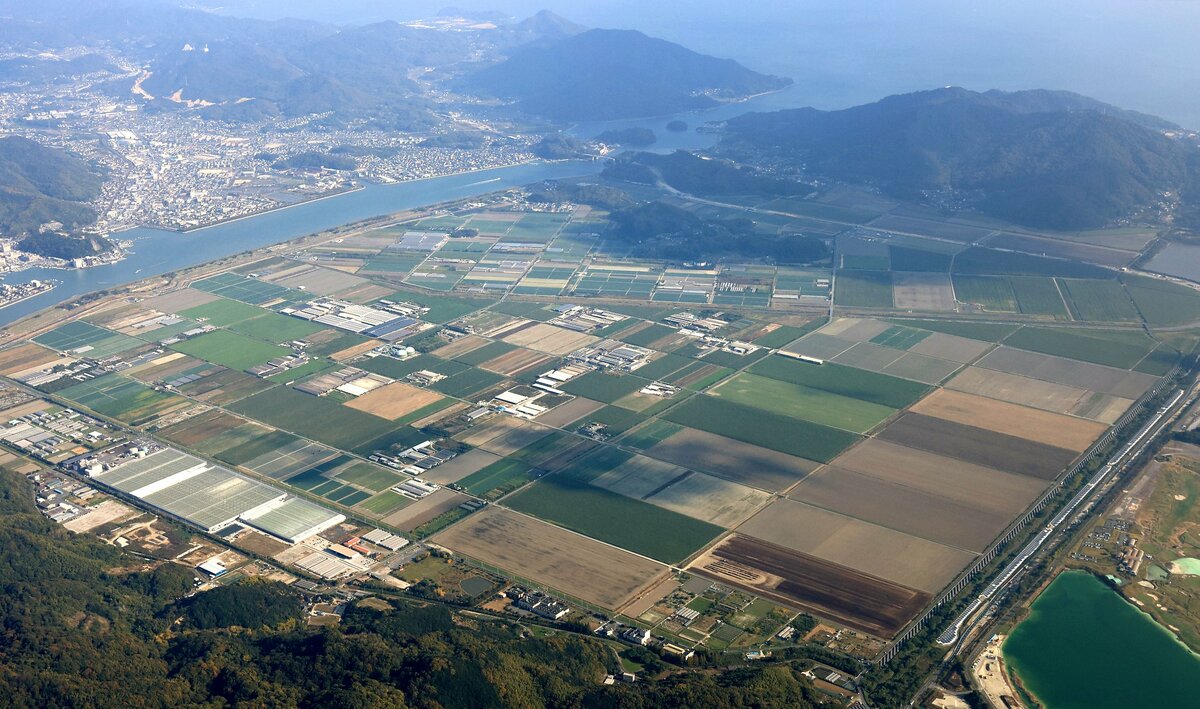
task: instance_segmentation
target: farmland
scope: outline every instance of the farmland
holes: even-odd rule
[[[676,642],[730,651],[776,630],[747,624],[797,608],[827,624],[888,638],[923,609],[1139,397],[1195,343],[1192,333],[1156,331],[1154,324],[1200,322],[1200,295],[1176,284],[1057,259],[988,250],[977,243],[1034,243],[994,226],[952,222],[923,211],[903,212],[890,199],[842,194],[836,202],[775,200],[805,216],[754,215],[764,234],[788,226],[837,240],[837,253],[805,264],[725,260],[693,265],[624,258],[630,246],[607,240],[604,210],[529,211],[530,205],[473,207],[423,220],[421,228],[475,227],[480,234],[411,233],[404,225],[340,234],[335,242],[284,245],[219,272],[181,273],[176,281],[141,285],[138,294],[90,303],[77,322],[39,322],[36,336],[0,349],[0,372],[223,463],[336,507],[354,519],[444,546],[466,570],[473,563],[573,601],[624,612]],[[380,330],[336,316],[310,322],[289,308],[322,297],[373,308],[362,316],[396,323]],[[704,607],[728,603],[734,610],[685,629],[671,613],[692,595]],[[610,339],[650,350],[631,362],[580,349]],[[413,476],[437,488],[416,500],[391,488]],[[715,579],[721,592],[679,591],[689,580],[668,567],[687,565],[693,587]],[[383,376],[351,386],[322,388],[339,376],[362,377],[351,368]],[[670,197],[693,214],[742,213]],[[876,222],[855,234],[821,216]],[[412,563],[400,573],[419,581],[426,566]],[[669,386],[641,394],[652,381]]]

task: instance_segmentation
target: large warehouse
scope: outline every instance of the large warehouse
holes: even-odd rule
[[[171,448],[165,448],[107,469],[92,471],[90,476],[99,483],[144,501],[170,516],[211,533],[240,521],[292,543],[317,533],[344,520],[344,516],[301,500],[291,499],[281,490],[239,475],[228,469]]]

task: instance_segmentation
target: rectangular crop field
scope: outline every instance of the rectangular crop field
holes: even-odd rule
[[[908,412],[878,434],[876,438],[997,469],[1015,472],[1047,480],[1054,479],[1077,457],[1078,452],[954,422]]]
[[[692,428],[681,428],[667,421],[657,420],[621,439],[622,444],[644,448],[647,455],[691,469],[703,471],[737,482],[768,491],[785,491],[820,465],[815,462]]]
[[[720,527],[602,489],[561,473],[545,478],[505,499],[505,504],[513,509],[544,519],[594,538],[667,563],[679,562],[712,540],[723,531]]]
[[[974,558],[974,554],[897,531],[787,499],[778,499],[736,530],[741,533],[905,586],[930,593],[937,593]]]
[[[895,409],[878,404],[796,384],[743,372],[710,390],[710,395],[764,411],[859,433],[865,433],[895,413]]]
[[[265,363],[270,360],[291,353],[288,349],[229,331],[216,330],[182,341],[171,346],[175,350],[232,369],[243,370]]]
[[[930,388],[920,383],[828,362],[822,365],[808,363],[780,356],[770,356],[755,364],[749,369],[751,373],[777,380],[814,388],[896,409],[904,408],[925,394]]]
[[[287,387],[277,387],[229,405],[232,410],[281,429],[287,430],[334,447],[350,450],[367,444],[395,430],[397,425],[383,418],[355,410],[325,399],[301,393]]]
[[[812,423],[784,417],[706,395],[700,394],[667,411],[662,417],[676,423],[788,454],[826,463],[843,450],[858,440],[858,436],[849,432]]]
[[[667,570],[666,566],[511,511],[492,507],[474,514],[462,522],[434,536],[433,541],[464,555],[499,568],[540,585],[610,610],[617,610],[632,600],[643,590],[659,579]]]
[[[1104,433],[1107,427],[1102,424],[1075,417],[1062,415],[948,389],[940,389],[913,406],[910,411],[1075,451],[1082,452]]]
[[[706,552],[691,565],[690,570],[721,582],[793,607],[799,607],[866,633],[886,638],[894,635],[931,600],[932,594],[906,587],[811,556],[740,534],[734,534]]]
[[[892,273],[885,271],[862,271],[838,270],[835,280],[835,302],[839,305],[854,307],[889,308],[893,307],[893,296]]]

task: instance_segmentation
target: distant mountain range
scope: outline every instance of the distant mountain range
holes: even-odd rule
[[[551,41],[531,44],[512,53],[505,61],[467,76],[461,85],[470,91],[512,100],[522,112],[560,120],[599,120],[649,116],[710,107],[722,102],[782,88],[792,83],[787,79],[757,73],[733,61],[699,54],[678,45],[631,30],[593,29]]]
[[[875,185],[890,194],[909,199],[952,199],[986,214],[1033,227],[1065,229],[1096,227],[1130,215],[1149,214],[1182,195],[1177,214],[1186,221],[1200,198],[1200,152],[1179,127],[1161,119],[1121,109],[1069,92],[1037,91],[977,93],[956,87],[889,97],[878,102],[834,112],[808,108],[742,116],[729,121],[719,152],[754,163],[767,163],[802,174]]]
[[[17,136],[0,137],[0,234],[17,237],[36,232],[41,225],[52,222],[61,222],[68,231],[89,224],[97,217],[86,202],[99,194],[101,181],[88,165],[60,150],[43,146],[31,140]]]

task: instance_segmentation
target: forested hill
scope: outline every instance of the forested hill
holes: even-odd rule
[[[685,674],[672,679],[606,687],[599,683],[604,674],[618,669],[615,658],[604,643],[563,633],[536,639],[514,623],[463,618],[444,607],[406,604],[350,607],[340,627],[309,631],[300,617],[303,601],[294,591],[273,583],[243,582],[188,598],[193,571],[170,563],[150,572],[131,571],[142,562],[88,535],[73,535],[45,518],[34,508],[30,487],[22,477],[0,469],[0,707],[204,707],[227,706],[402,708],[505,707],[590,707],[625,708],[678,707],[815,706],[818,695],[796,670],[786,665],[761,665],[750,669]]]
[[[521,111],[560,120],[600,120],[658,115],[716,105],[719,101],[740,98],[781,88],[791,83],[789,79],[759,74],[732,60],[698,54],[679,45],[629,30],[594,29],[553,41],[533,44],[513,52],[504,62],[480,71],[467,78],[463,86],[478,93],[514,100]]]
[[[91,223],[95,218],[94,212],[84,203],[99,194],[101,181],[85,163],[60,150],[43,146],[29,139],[17,136],[0,137],[0,235],[18,236],[35,231],[42,224],[54,221],[61,222],[69,229]]]
[[[1076,94],[1042,91],[976,93],[959,87],[889,97],[875,103],[833,112],[808,108],[746,115],[729,121],[720,150],[743,160],[770,160],[812,175],[875,185],[893,195],[908,199],[930,198],[932,192],[999,218],[1035,227],[1069,229],[1096,227],[1129,215],[1155,215],[1168,192],[1190,200],[1200,194],[1195,188],[1200,156],[1195,146],[1167,133],[1178,128],[1158,118],[1122,110]]]

